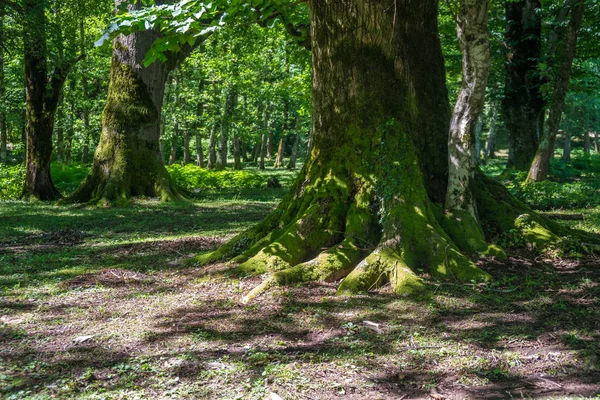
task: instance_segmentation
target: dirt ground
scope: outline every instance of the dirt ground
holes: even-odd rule
[[[360,296],[340,297],[335,295],[336,284],[322,283],[276,289],[245,306],[239,300],[265,277],[236,275],[228,265],[218,264],[203,268],[187,267],[180,261],[190,254],[217,246],[223,238],[193,237],[136,244],[117,245],[89,253],[89,257],[110,258],[121,261],[115,267],[57,277],[53,283],[8,291],[0,298],[0,395],[8,399],[35,398],[96,398],[327,399],[422,399],[592,397],[600,395],[600,267],[597,259],[575,260],[512,257],[507,265],[484,260],[479,263],[496,277],[490,285],[463,285],[451,282],[429,282],[429,295],[416,299],[395,297],[387,288]],[[72,232],[44,247],[34,242],[4,244],[0,251],[6,257],[17,257],[20,252],[47,254],[85,245],[87,238]],[[140,255],[162,257],[163,268],[149,271],[123,267]]]

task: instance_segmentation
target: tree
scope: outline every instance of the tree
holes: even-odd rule
[[[541,53],[541,34],[542,24],[540,0],[520,0],[505,2],[507,26],[505,37],[507,48],[507,54],[505,86],[505,94],[503,104],[503,114],[509,137],[509,156],[507,167],[525,171],[529,169],[536,152],[543,127],[543,110],[545,105],[541,90],[542,82],[538,69]]]
[[[573,61],[576,54],[577,40],[583,19],[586,3],[582,0],[570,0],[559,10],[558,23],[551,37],[549,49],[549,61],[556,70],[556,76],[553,81],[553,89],[550,101],[550,107],[546,130],[543,132],[540,143],[528,174],[528,180],[538,182],[546,179],[554,151],[556,139],[563,113],[567,94]],[[571,16],[566,28],[562,26],[567,14]]]
[[[22,194],[22,198],[33,198],[41,200],[53,200],[62,197],[53,183],[50,173],[50,165],[52,150],[52,138],[54,123],[54,119],[63,86],[69,72],[75,63],[83,58],[83,55],[71,60],[61,59],[54,72],[49,77],[47,65],[46,20],[45,0],[25,0],[22,7],[23,26],[24,62],[26,89],[26,135],[27,139],[26,154],[26,172]]]
[[[157,62],[144,67],[144,58],[156,40],[160,37],[158,32],[150,29],[119,36],[114,40],[109,89],[106,104],[102,116],[102,133],[90,173],[76,191],[65,200],[72,202],[98,202],[104,204],[117,201],[126,202],[131,196],[140,195],[158,197],[164,201],[182,200],[183,196],[172,182],[163,162],[160,152],[160,119],[167,76],[189,52],[189,48],[162,62]],[[116,0],[116,6],[120,6],[121,0]]]
[[[0,163],[5,163],[7,160],[7,138],[8,134],[7,129],[7,124],[5,108],[5,85],[4,56],[5,46],[6,46],[4,37],[5,37],[4,21],[5,9],[4,5],[0,5],[0,100]]]
[[[485,242],[484,236],[479,224],[474,193],[476,164],[479,158],[479,150],[473,151],[480,126],[479,119],[484,106],[486,89],[490,67],[490,46],[487,27],[488,21],[489,0],[461,0],[456,18],[457,32],[463,57],[463,73],[462,84],[450,123],[449,146],[449,175],[445,204],[448,217],[456,224],[470,225],[471,237],[465,238],[473,251],[486,251],[488,246]]]

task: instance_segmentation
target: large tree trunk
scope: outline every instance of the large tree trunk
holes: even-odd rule
[[[467,244],[471,251],[478,252],[486,251],[488,247],[479,223],[475,195],[475,174],[477,163],[474,153],[479,160],[479,149],[475,151],[480,116],[484,106],[486,89],[489,74],[490,50],[487,27],[488,21],[489,0],[461,0],[457,20],[457,32],[463,57],[462,78],[462,86],[451,118],[449,140],[449,175],[445,206],[450,223],[470,228],[460,233],[460,237],[452,237],[455,241],[460,240]],[[470,237],[463,237],[466,231]]]
[[[437,28],[437,0],[412,0],[393,3],[377,0],[344,2],[315,0],[311,3],[311,26],[313,57],[313,141],[310,157],[290,195],[265,221],[235,238],[215,252],[198,258],[198,262],[203,263],[231,257],[246,249],[235,260],[243,270],[273,272],[270,278],[248,295],[249,299],[274,284],[318,279],[335,280],[345,277],[340,286],[340,292],[366,291],[388,281],[398,293],[420,290],[423,284],[412,269],[427,266],[433,275],[468,281],[485,279],[489,277],[460,252],[441,227],[432,201],[440,203],[445,199],[448,160],[447,144],[449,113],[443,63]]]
[[[89,175],[68,200],[80,202],[91,202],[105,204],[116,202],[128,202],[131,196],[140,195],[159,198],[164,201],[184,199],[171,180],[165,167],[159,150],[160,128],[160,118],[166,79],[175,63],[156,62],[147,67],[143,66],[144,57],[158,35],[152,31],[142,31],[125,36],[121,35],[114,40],[109,89],[107,100],[102,116],[102,131],[100,140]]]
[[[539,137],[543,127],[543,114],[544,102],[541,91],[542,81],[539,76],[538,65],[541,53],[541,5],[540,0],[520,0],[505,2],[507,25],[505,37],[508,48],[508,59],[505,65],[505,94],[503,102],[503,110],[505,125],[508,131],[509,139],[509,156],[507,167],[525,171],[529,169],[538,147]]]
[[[560,126],[570,79],[572,64],[576,54],[577,39],[583,18],[585,7],[585,1],[572,0],[569,4],[565,5],[562,11],[566,13],[570,12],[571,16],[566,29],[559,26],[555,28],[564,31],[556,40],[555,49],[551,55],[551,60],[557,64],[557,75],[553,84],[552,96],[546,131],[544,132],[528,175],[528,181],[540,182],[547,178],[551,160],[553,158],[556,139]]]
[[[195,139],[196,159],[196,165],[201,168],[204,168],[204,157],[202,143],[202,139],[200,133],[196,133]]]

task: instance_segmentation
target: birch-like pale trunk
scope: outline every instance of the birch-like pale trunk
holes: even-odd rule
[[[461,211],[467,212],[477,222],[477,212],[473,192],[473,182],[476,165],[473,155],[474,151],[477,122],[484,105],[486,88],[489,74],[490,58],[490,49],[487,26],[489,5],[489,0],[460,0],[460,11],[456,14],[457,32],[463,56],[463,69],[462,86],[456,103],[451,121],[449,140],[449,170],[448,187],[446,197],[446,210],[450,212]]]

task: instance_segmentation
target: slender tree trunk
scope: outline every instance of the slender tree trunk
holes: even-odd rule
[[[594,149],[596,154],[600,153],[599,152],[599,148],[598,131],[595,131],[594,134]]]
[[[528,174],[528,181],[533,181],[537,182],[545,180],[547,177],[551,160],[554,154],[556,138],[560,126],[570,79],[572,64],[576,54],[576,50],[577,40],[582,21],[586,3],[584,1],[574,0],[571,5],[566,5],[570,10],[571,17],[559,43],[556,44],[556,49],[552,55],[557,65],[558,73],[553,84],[551,103],[547,124],[547,128],[542,137],[534,159]]]
[[[240,139],[236,132],[234,136],[234,169],[237,170],[242,170],[241,158]]]
[[[296,169],[296,165],[298,150],[300,138],[300,134],[298,133],[297,132],[294,136],[294,141],[293,143],[289,161],[288,164],[287,169],[292,170]]]
[[[276,168],[283,168],[284,164],[284,155],[285,141],[285,137],[282,133],[282,135],[279,142],[277,154],[274,166]]]
[[[480,114],[480,117],[477,122],[475,132],[475,139],[474,160],[476,165],[480,163],[482,159],[481,156],[483,148],[483,142],[482,138],[484,125],[485,125],[485,121],[482,114]]]
[[[270,162],[273,158],[273,152],[274,144],[273,146],[274,138],[274,132],[272,128],[273,127],[269,127],[267,135],[267,143],[266,148],[267,158]]]
[[[66,126],[65,134],[66,132],[65,143],[65,153],[64,158],[66,166],[70,164],[72,159],[72,144],[74,136],[75,130],[74,126],[75,122],[74,106],[73,102],[74,100],[72,97],[67,109]]]
[[[262,146],[262,142],[256,142],[253,148],[252,155],[253,156],[251,156],[253,164],[257,165],[260,155]]]
[[[57,119],[56,136],[56,148],[57,162],[63,164],[65,163],[64,151],[65,147],[64,140],[64,126],[65,120],[63,107],[58,107],[57,112],[56,121]]]
[[[196,133],[195,139],[196,159],[196,165],[201,168],[204,168],[204,157],[202,143],[202,139],[200,133]]]
[[[267,143],[267,134],[263,133],[261,136],[260,153],[260,160],[259,169],[262,171],[266,170],[265,169],[265,158]]]
[[[536,152],[542,127],[544,102],[541,90],[542,81],[539,76],[538,69],[541,53],[541,5],[540,0],[521,0],[505,2],[506,18],[508,22],[505,37],[505,41],[508,47],[508,59],[505,65],[505,93],[503,103],[503,115],[509,138],[509,155],[507,167],[525,171],[529,169]]]
[[[230,130],[237,96],[237,92],[235,88],[231,87],[228,91],[226,98],[221,125],[221,130],[218,143],[218,148],[216,164],[216,169],[221,170],[227,168],[228,147],[228,143]]]
[[[4,5],[0,5],[0,99],[5,99],[5,87],[4,56],[5,39],[4,18],[5,11],[4,9]],[[6,115],[3,102],[5,100],[0,100],[0,163],[7,163],[7,139],[8,135]]]
[[[492,118],[490,122],[490,127],[488,135],[485,146],[484,159],[486,160],[495,158],[496,144],[496,137],[498,110],[498,104],[495,100],[492,105]]]
[[[156,62],[145,68],[143,61],[146,54],[158,36],[155,31],[139,31],[126,36],[120,35],[114,40],[110,80],[107,100],[102,116],[102,132],[100,140],[89,175],[76,191],[69,197],[68,201],[89,202],[104,204],[129,202],[130,197],[140,195],[159,198],[164,201],[179,200],[184,198],[171,180],[163,162],[160,152],[160,120],[166,81],[168,74],[176,65],[176,60],[170,60],[166,63]],[[121,0],[116,0],[117,6]]]
[[[585,154],[588,155],[590,154],[591,146],[590,133],[588,129],[585,129],[584,132],[584,141],[583,145],[584,151]]]
[[[183,133],[184,145],[184,157],[183,159],[184,165],[191,163],[190,142],[190,137],[189,132],[186,128]]]
[[[447,217],[452,225],[462,225],[465,229],[457,235],[452,229],[446,229],[452,239],[472,252],[485,252],[488,248],[479,220],[475,195],[475,174],[479,157],[479,148],[475,152],[479,121],[485,102],[485,96],[490,64],[490,47],[487,28],[488,22],[489,0],[461,0],[457,20],[457,32],[463,57],[462,84],[450,123],[449,146],[449,177],[445,205]]]
[[[173,130],[171,138],[171,143],[169,161],[169,165],[171,165],[175,164],[177,155],[178,144],[179,134],[179,126],[176,113],[174,111],[173,120]]]
[[[89,119],[89,109],[88,105],[89,97],[87,73],[84,67],[81,72],[81,86],[83,94],[82,110],[83,130],[84,141],[82,148],[82,156],[81,160],[82,164],[87,165],[89,161],[91,135],[91,131]],[[86,41],[85,34],[85,19],[81,17],[79,26],[80,44],[80,50],[81,54],[85,54],[85,46]]]
[[[216,160],[217,158],[216,151],[217,133],[220,127],[219,123],[215,123],[212,127],[210,132],[208,146],[208,163],[207,167],[210,171],[216,168]]]
[[[564,135],[564,139],[563,150],[562,160],[565,161],[569,162],[571,159],[571,151],[572,137],[570,132],[569,131],[565,131]]]

